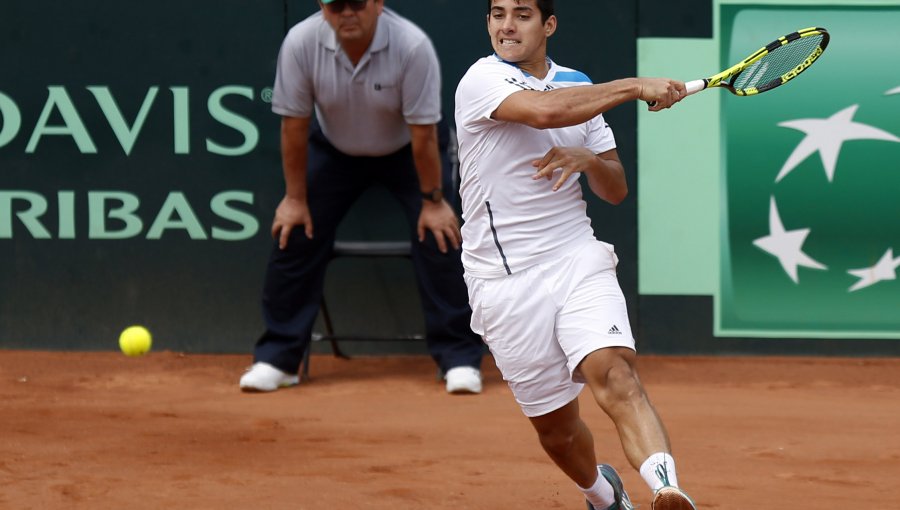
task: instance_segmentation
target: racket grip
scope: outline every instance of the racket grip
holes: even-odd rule
[[[696,93],[705,89],[707,85],[708,81],[704,79],[690,81],[685,83],[686,91],[686,95],[690,95]]]
[[[686,92],[686,96],[696,93],[705,89],[707,85],[708,81],[704,79],[690,81],[685,83]],[[646,103],[651,108],[656,105],[656,101],[650,101]]]

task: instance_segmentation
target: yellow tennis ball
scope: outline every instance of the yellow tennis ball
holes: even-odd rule
[[[152,344],[152,338],[150,332],[144,327],[135,325],[127,328],[120,333],[119,344],[121,350],[125,355],[133,357],[140,356],[150,351]]]

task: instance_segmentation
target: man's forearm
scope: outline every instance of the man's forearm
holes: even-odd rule
[[[441,161],[436,129],[434,125],[428,126],[411,126],[412,152],[421,191],[428,192],[441,187],[442,180],[441,175]]]
[[[637,100],[640,94],[640,86],[637,80],[628,78],[605,83],[581,87],[570,87],[547,92],[538,102],[538,106],[550,111],[555,119],[554,125],[546,127],[562,127],[583,123],[625,102]],[[540,103],[546,101],[546,106]]]
[[[306,180],[308,160],[308,123],[298,119],[289,119],[282,122],[281,142],[282,162],[285,185],[285,196],[299,200],[305,201],[307,197],[307,184]]]
[[[641,91],[641,84],[637,79],[629,78],[595,85],[562,88],[549,91],[524,91],[513,94],[503,102],[493,115],[496,120],[516,122],[540,129],[565,127],[583,123],[623,103],[639,99]]]
[[[596,165],[592,168],[585,172],[588,180],[589,188],[600,198],[610,203],[615,205],[621,202],[626,197],[628,192],[627,183],[624,174],[624,168],[618,159],[611,159],[605,158],[601,153],[595,156]]]

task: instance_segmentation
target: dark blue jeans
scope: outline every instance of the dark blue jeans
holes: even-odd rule
[[[314,122],[310,132],[308,161],[308,202],[315,230],[313,239],[307,239],[301,226],[292,230],[286,249],[280,250],[274,242],[267,268],[262,299],[263,315],[267,329],[255,345],[254,360],[269,363],[287,373],[297,373],[305,351],[309,348],[313,326],[321,305],[326,269],[339,224],[352,205],[366,189],[377,184],[385,186],[400,202],[407,218],[412,242],[412,260],[424,313],[428,350],[442,371],[459,366],[479,367],[484,352],[481,338],[470,330],[470,311],[459,250],[450,249],[442,255],[431,232],[421,244],[417,239],[416,228],[422,201],[410,145],[384,157],[354,157],[343,154],[330,144]],[[456,194],[451,184],[450,165],[446,150],[448,134],[445,124],[439,130],[443,170],[443,186],[453,207]]]

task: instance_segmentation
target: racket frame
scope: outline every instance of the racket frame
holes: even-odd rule
[[[711,77],[686,83],[687,95],[695,93],[711,87],[722,87],[739,96],[748,96],[758,94],[775,88],[789,81],[804,71],[814,63],[824,51],[830,39],[830,35],[826,29],[819,27],[809,27],[781,37],[761,48],[737,64]],[[758,87],[735,89],[729,80],[736,77],[747,68],[767,55],[800,38],[822,35],[822,40],[814,51],[799,64],[781,76]]]

